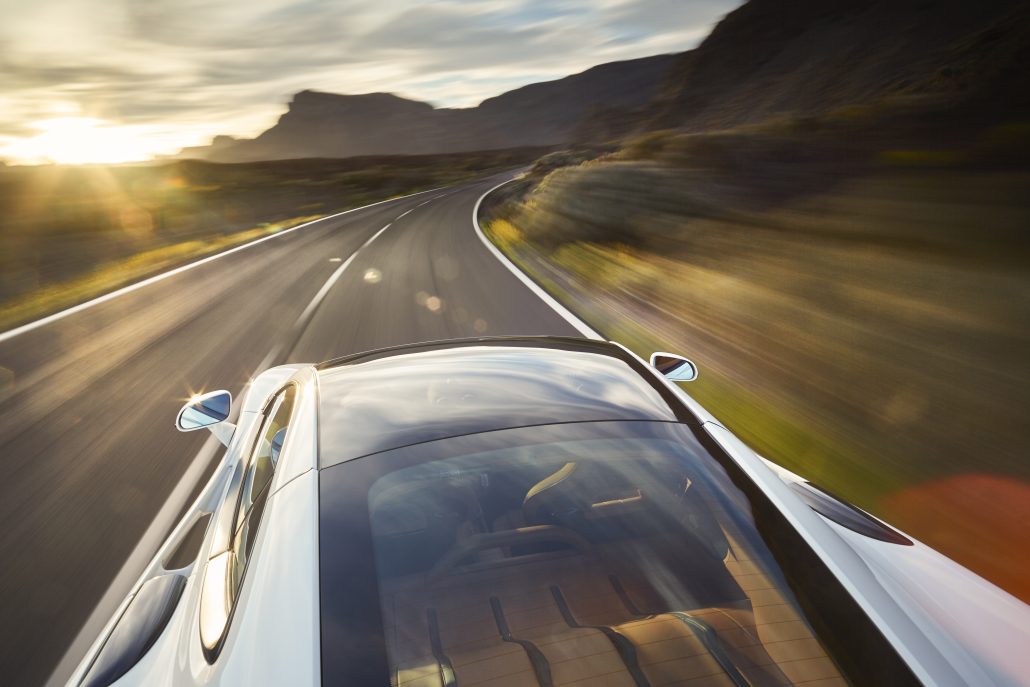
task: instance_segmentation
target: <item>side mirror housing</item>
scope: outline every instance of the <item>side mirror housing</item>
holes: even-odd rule
[[[654,352],[650,357],[650,364],[669,380],[677,382],[687,382],[695,380],[698,376],[698,368],[693,362],[686,358],[675,354],[664,352]]]
[[[219,390],[196,396],[181,408],[176,419],[176,428],[182,432],[189,432],[208,427],[222,443],[227,445],[235,427],[230,423],[225,422],[229,416],[232,402],[232,396],[230,392],[225,390]]]

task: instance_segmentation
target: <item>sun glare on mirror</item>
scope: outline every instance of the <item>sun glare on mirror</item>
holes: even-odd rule
[[[82,164],[95,163],[117,163],[146,159],[152,152],[153,145],[139,128],[113,125],[103,120],[89,117],[69,116],[37,121],[32,125],[39,133],[34,136],[18,141],[5,152],[14,158],[32,163]]]

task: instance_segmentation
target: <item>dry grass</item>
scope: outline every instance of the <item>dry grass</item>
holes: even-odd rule
[[[163,269],[298,222],[298,218],[325,215],[388,198],[455,183],[492,171],[533,161],[545,148],[462,153],[449,155],[292,160],[238,164],[219,164],[190,161],[138,166],[53,166],[0,168],[0,328],[11,327],[116,288]]]
[[[210,255],[318,218],[319,214],[270,224],[205,240],[186,241],[153,249],[122,259],[103,264],[83,276],[46,286],[33,292],[28,296],[12,299],[0,304],[0,331],[10,328],[22,322],[30,321],[92,299],[160,272],[199,258]]]

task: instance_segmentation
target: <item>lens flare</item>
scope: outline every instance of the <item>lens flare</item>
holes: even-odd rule
[[[85,164],[94,163],[117,163],[142,160],[152,155],[160,146],[157,133],[138,126],[121,126],[96,118],[80,116],[64,116],[36,121],[32,126],[38,133],[30,137],[17,140],[6,146],[3,152],[6,157],[29,163]]]

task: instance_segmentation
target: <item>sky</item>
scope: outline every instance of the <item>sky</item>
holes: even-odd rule
[[[346,94],[385,91],[447,107],[474,106],[483,99],[528,83],[558,78],[604,62],[686,50],[696,46],[739,0],[442,0],[435,2],[393,0],[0,0],[0,159],[12,163],[122,162],[173,153],[185,146],[207,144],[216,133],[250,137],[273,125],[294,93],[307,88]]]

